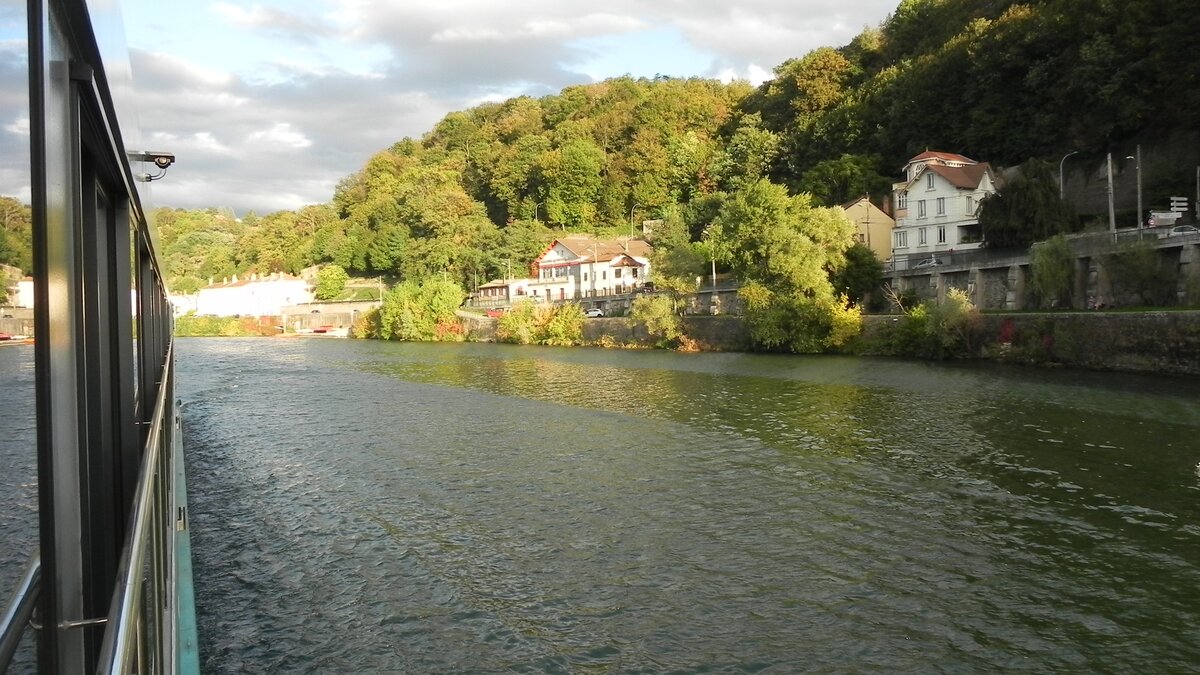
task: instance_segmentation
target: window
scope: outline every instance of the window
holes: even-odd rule
[[[614,278],[619,280],[622,276],[622,270],[619,268],[614,270]]]
[[[937,215],[942,216],[946,215],[945,202],[945,197],[938,197],[936,203]]]
[[[866,235],[859,232],[856,236],[858,243],[862,243],[865,244],[866,242]]]
[[[585,272],[583,274],[583,281],[588,281],[588,274],[589,273]]]
[[[926,182],[927,190],[934,190],[934,173],[930,172],[926,174],[927,178]]]
[[[927,245],[926,228],[920,228],[918,231],[919,237],[919,241],[918,245],[923,246]]]
[[[966,195],[966,213],[969,215],[974,215],[975,210],[974,197],[973,195]]]
[[[607,278],[607,271],[602,271],[602,280],[606,280]]]
[[[638,269],[636,268],[631,268],[631,275],[634,279],[638,277]]]
[[[897,209],[902,210],[907,209],[907,191],[899,191],[897,194]]]
[[[937,231],[937,242],[940,244],[946,244],[946,226],[938,226]]]
[[[927,216],[926,209],[926,200],[919,200],[917,203],[918,211],[917,218],[924,218]]]
[[[907,248],[907,231],[894,231],[895,243],[895,248]]]

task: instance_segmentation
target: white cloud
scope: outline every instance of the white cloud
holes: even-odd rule
[[[281,147],[292,148],[306,148],[312,145],[312,141],[301,132],[295,129],[291,124],[284,122],[277,122],[270,129],[257,131],[250,134],[247,139],[247,145],[254,147],[260,147],[277,148]]]
[[[30,133],[30,120],[28,116],[17,119],[11,123],[4,126],[5,131],[16,135],[28,137]]]
[[[593,0],[523,0],[519,3],[498,3],[493,0],[312,0],[300,4],[274,0],[165,3],[160,0],[123,0],[124,15],[147,18],[126,28],[142,129],[148,148],[176,153],[178,163],[153,187],[160,204],[184,207],[222,206],[265,212],[329,200],[337,181],[362,167],[370,155],[406,136],[420,137],[448,112],[511,96],[555,94],[565,86],[623,74],[715,77],[763,82],[776,64],[820,46],[846,44],[862,26],[879,24],[898,0],[740,0],[611,0],[601,5]],[[12,179],[19,157],[9,155],[29,144],[17,134],[26,133],[23,28],[14,35],[0,34],[0,120],[10,120],[0,138],[0,194],[18,193],[29,182]]]

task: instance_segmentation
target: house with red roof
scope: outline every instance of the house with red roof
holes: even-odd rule
[[[533,262],[530,269],[532,280],[526,289],[534,300],[548,302],[599,297],[630,293],[644,286],[650,275],[650,254],[653,247],[646,241],[631,237],[602,240],[591,235],[577,234],[554,240]]]
[[[978,248],[984,239],[978,220],[979,205],[983,198],[998,191],[996,177],[990,165],[953,153],[926,151],[909,160],[904,169],[905,179],[893,185],[893,197],[895,225],[892,231],[892,254],[894,259],[926,259],[942,253]]]

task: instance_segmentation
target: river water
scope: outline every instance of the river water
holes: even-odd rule
[[[205,672],[619,673],[636,672],[1185,672],[1200,658],[1200,382],[1119,375],[860,359],[326,340],[185,339],[178,344],[179,396],[183,400],[202,659]]]

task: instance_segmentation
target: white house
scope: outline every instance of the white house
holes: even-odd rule
[[[522,278],[520,279],[498,279],[490,281],[478,287],[476,305],[488,307],[498,307],[511,304],[517,300],[526,299],[529,294],[528,287],[534,280]]]
[[[895,212],[895,226],[892,231],[892,258],[925,258],[940,253],[978,248],[983,239],[977,216],[980,200],[997,191],[996,180],[990,165],[951,153],[926,151],[910,159],[904,168],[906,179],[893,185]]]
[[[547,302],[598,297],[632,292],[644,285],[649,278],[651,245],[643,240],[623,237],[611,240],[600,240],[590,235],[572,235],[554,241],[531,265],[532,280],[525,289],[534,301]]]
[[[284,273],[261,276],[253,275],[248,279],[239,281],[236,275],[229,281],[209,285],[199,290],[196,299],[196,313],[203,315],[234,316],[263,316],[280,315],[283,306],[312,302],[314,296],[307,281]]]

